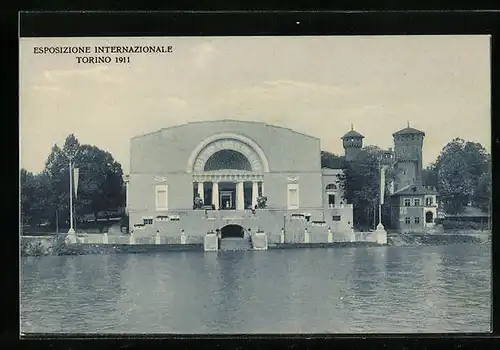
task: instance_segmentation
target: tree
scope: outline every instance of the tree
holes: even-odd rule
[[[79,168],[80,173],[76,197],[74,197],[75,213],[80,214],[94,213],[96,218],[99,211],[119,208],[124,206],[125,196],[121,165],[115,161],[110,153],[90,145],[81,145],[73,134],[67,137],[62,150],[59,146],[54,145],[47,159],[44,172],[40,179],[41,183],[45,189],[46,214],[51,220],[54,226],[67,221],[69,217],[69,159],[71,155],[75,169]],[[37,198],[38,202],[43,203],[43,198]]]
[[[426,169],[422,169],[422,184],[425,186],[431,186],[437,188],[438,186],[438,170],[436,164],[437,163],[431,163]]]
[[[373,224],[376,219],[377,212],[380,201],[380,166],[379,161],[382,155],[382,150],[376,146],[365,146],[357,158],[353,161],[345,163],[344,174],[339,176],[341,186],[344,190],[344,199],[349,203],[353,204],[354,225],[358,226],[364,226],[373,227]],[[386,183],[384,196],[388,196],[389,184],[394,176],[392,170],[389,169],[386,173],[385,181]]]
[[[21,169],[20,176],[20,186],[21,190],[20,194],[21,220],[23,225],[29,224],[32,220],[32,214],[31,209],[34,201],[35,189],[35,179],[34,175],[30,172],[26,171],[25,169]]]
[[[486,151],[479,143],[467,142],[459,138],[456,138],[448,143],[443,149],[436,162],[438,189],[441,199],[444,205],[444,210],[449,213],[458,213],[462,212],[465,205],[471,204],[483,208],[488,207],[491,196],[491,192],[488,193],[488,188],[491,188],[491,163],[490,156]]]
[[[325,151],[321,151],[321,168],[339,169],[344,167],[344,157],[341,157],[329,152]]]

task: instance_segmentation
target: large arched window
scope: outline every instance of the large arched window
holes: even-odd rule
[[[326,186],[326,192],[328,199],[328,207],[331,208],[335,208],[336,204],[335,202],[336,196],[335,198],[337,187],[335,184],[331,183]]]
[[[243,170],[250,171],[252,170],[251,165],[247,158],[242,154],[236,151],[227,149],[228,150],[221,150],[213,154],[206,162],[204,167],[204,171],[220,170],[227,169]]]

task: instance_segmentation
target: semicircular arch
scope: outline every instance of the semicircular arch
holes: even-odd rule
[[[233,133],[223,133],[219,134],[215,134],[201,142],[192,152],[189,158],[186,171],[189,173],[198,173],[204,171],[205,165],[209,158],[216,153],[222,150],[231,150],[240,153],[247,158],[251,165],[252,171],[258,173],[269,172],[269,166],[267,158],[261,148],[256,142],[245,136]]]

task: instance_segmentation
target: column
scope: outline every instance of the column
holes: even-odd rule
[[[258,182],[254,182],[256,181],[252,182],[252,209],[256,209],[255,208],[257,204],[258,192]]]
[[[129,175],[122,175],[122,178],[125,185],[126,190],[125,207],[125,212],[128,216],[129,198]]]
[[[219,208],[219,186],[218,182],[213,182],[212,191],[212,203],[217,211]]]
[[[264,196],[265,196],[264,191],[264,184],[265,183],[261,182],[261,195]]]
[[[236,206],[236,210],[244,210],[244,183],[242,182],[237,182],[236,191],[236,199],[237,201]]]
[[[204,184],[203,182],[199,182],[198,185],[198,194],[199,196],[203,201],[204,204]]]

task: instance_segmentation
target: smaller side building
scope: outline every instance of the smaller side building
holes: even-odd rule
[[[421,232],[434,227],[437,214],[437,192],[435,188],[423,186],[419,184],[414,184],[406,186],[392,195],[390,200],[391,212],[391,226],[403,232]]]

